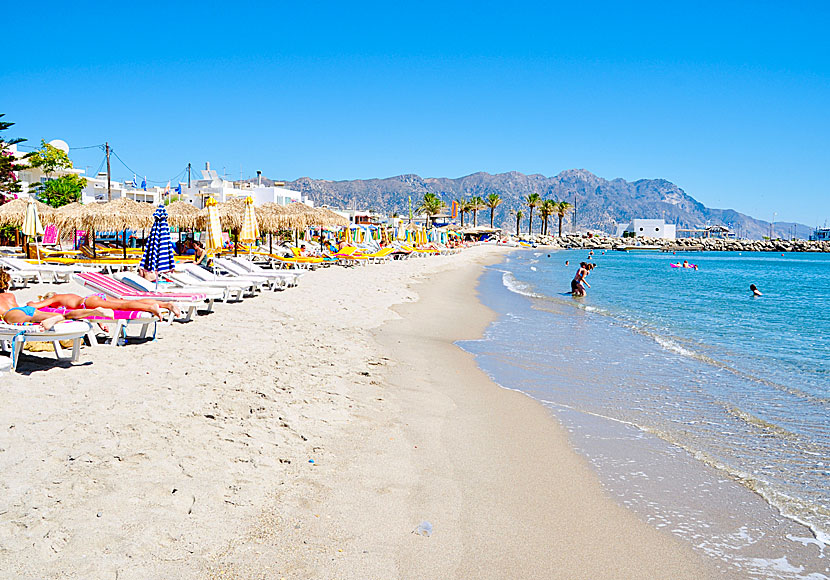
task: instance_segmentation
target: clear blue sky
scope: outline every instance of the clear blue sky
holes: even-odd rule
[[[17,124],[8,134],[31,140],[62,138],[75,147],[109,142],[126,164],[151,180],[166,181],[191,162],[198,169],[207,161],[233,178],[251,177],[258,168],[271,178],[292,179],[303,176],[330,179],[382,177],[404,173],[456,177],[479,171],[555,174],[568,168],[585,168],[605,178],[668,178],[708,206],[734,208],[762,219],[794,220],[813,225],[830,219],[830,142],[830,3],[766,1],[725,3],[683,2],[453,3],[235,2],[37,3],[35,15],[10,19],[3,33],[8,46],[0,66],[0,111]],[[103,157],[96,149],[72,151],[77,166],[95,171]],[[114,159],[113,170],[118,179],[133,175]]]

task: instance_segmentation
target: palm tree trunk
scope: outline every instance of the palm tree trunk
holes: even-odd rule
[[[529,213],[529,227],[528,234],[532,236],[532,222],[533,208],[531,205]]]
[[[516,230],[517,235],[520,235],[520,216],[517,215]]]
[[[493,229],[494,213],[494,209],[496,208],[489,208],[491,209],[490,224],[490,228]]]
[[[462,210],[458,213],[460,214],[461,226],[462,227],[464,227],[464,213],[466,213]]]
[[[473,210],[474,224],[473,228],[474,227],[477,227],[477,210]]]
[[[561,214],[558,215],[559,220],[558,235],[560,238],[562,235],[562,229],[563,217],[565,217]]]

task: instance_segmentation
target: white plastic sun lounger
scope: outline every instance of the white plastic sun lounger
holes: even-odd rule
[[[227,272],[231,275],[258,280],[266,281],[271,289],[285,289],[288,285],[285,277],[279,275],[254,273],[249,271],[234,261],[224,258],[214,258],[214,264]]]
[[[72,274],[82,272],[95,270],[79,266],[71,266],[48,264],[33,264],[17,257],[3,256],[0,260],[0,266],[4,266],[13,271],[26,272],[34,272],[37,276],[38,282],[52,282],[56,283],[65,282],[70,282]]]
[[[205,282],[219,281],[233,283],[243,285],[253,285],[256,290],[260,290],[266,287],[270,287],[272,283],[268,280],[255,278],[251,277],[243,277],[209,272],[195,264],[181,264],[181,269],[192,275],[192,276]]]
[[[23,346],[26,342],[36,341],[53,343],[57,360],[68,360],[74,362],[78,361],[80,350],[80,344],[83,339],[91,330],[91,323],[84,321],[75,320],[56,323],[52,329],[47,331],[38,325],[14,325],[0,322],[0,338],[3,350],[11,353],[11,371],[16,371]],[[70,356],[66,356],[63,347],[59,344],[60,340],[72,340],[73,343]]]
[[[256,293],[254,284],[245,284],[241,282],[231,282],[218,279],[214,281],[205,281],[192,275],[190,272],[182,269],[178,269],[173,271],[165,273],[165,278],[169,279],[185,288],[189,290],[207,290],[211,289],[224,291],[224,301],[237,300],[242,300],[247,294],[252,296]]]
[[[299,272],[292,272],[270,269],[272,270],[266,270],[251,260],[239,257],[233,258],[229,258],[222,259],[235,267],[240,275],[254,275],[270,277],[280,280],[284,280],[289,287],[297,286],[298,280],[305,273]]]
[[[210,287],[201,287],[197,288],[191,287],[180,287],[176,284],[164,283],[160,283],[156,290],[156,284],[134,273],[128,272],[120,272],[112,274],[112,277],[140,291],[147,292],[157,292],[163,294],[171,293],[175,294],[184,292],[202,294],[213,300],[226,300],[226,294],[222,288]]]

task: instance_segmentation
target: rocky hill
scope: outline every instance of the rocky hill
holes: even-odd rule
[[[551,177],[535,174],[529,175],[513,172],[492,175],[482,172],[458,178],[425,178],[412,174],[380,179],[332,181],[303,178],[286,183],[287,187],[309,194],[316,204],[374,210],[388,213],[395,212],[406,215],[408,211],[408,197],[412,197],[414,208],[426,192],[440,195],[447,204],[454,200],[497,193],[504,201],[496,212],[495,223],[511,231],[515,229],[515,219],[510,213],[518,209],[524,210],[523,231],[527,228],[527,208],[523,202],[529,193],[539,193],[543,198],[568,201],[576,206],[576,225],[579,230],[591,229],[614,233],[617,223],[626,223],[633,218],[662,218],[681,227],[695,227],[718,224],[725,225],[743,237],[758,239],[769,234],[771,224],[732,210],[707,208],[670,181],[659,179],[646,179],[630,182],[621,179],[605,180],[585,170],[572,169]],[[812,230],[806,225],[776,222],[775,237],[790,237],[793,231],[800,237],[807,237]],[[489,209],[479,214],[479,223],[489,222]],[[534,231],[538,231],[540,223],[534,211]],[[569,216],[566,221],[568,228],[572,227],[573,216]]]

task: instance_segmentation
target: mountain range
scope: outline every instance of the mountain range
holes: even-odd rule
[[[409,197],[415,210],[424,194],[429,192],[440,196],[448,205],[454,200],[497,193],[503,200],[495,213],[495,224],[509,231],[515,230],[515,209],[523,210],[522,231],[527,231],[528,209],[523,200],[531,193],[538,193],[542,198],[567,201],[576,207],[576,228],[581,231],[588,229],[614,233],[617,225],[627,223],[634,218],[661,218],[682,228],[725,225],[742,237],[758,239],[770,235],[770,223],[730,209],[707,208],[673,183],[663,179],[643,179],[631,182],[621,179],[606,180],[583,169],[570,169],[551,177],[535,174],[527,175],[516,171],[497,174],[481,172],[458,178],[426,178],[412,174],[364,180],[332,181],[305,177],[286,183],[286,187],[308,194],[317,205],[374,210],[380,212],[408,215]],[[792,237],[806,238],[813,229],[803,224],[775,222],[773,237]],[[489,208],[479,213],[478,224],[489,223]],[[537,232],[541,222],[537,208],[534,212],[533,231]],[[569,215],[565,221],[568,230],[573,227],[574,215]],[[550,226],[555,228],[558,218],[554,217]]]

